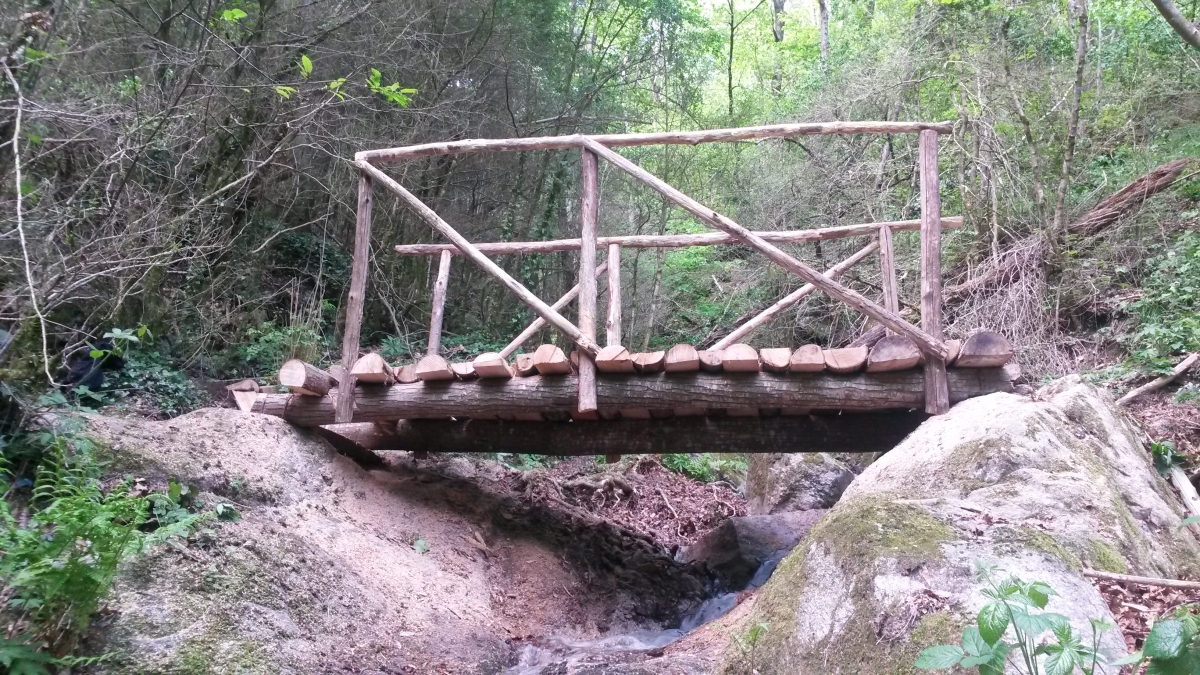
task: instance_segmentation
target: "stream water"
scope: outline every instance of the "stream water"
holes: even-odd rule
[[[762,564],[746,587],[737,591],[719,593],[707,599],[681,621],[677,628],[659,629],[645,629],[590,641],[579,641],[556,636],[548,637],[536,645],[530,644],[519,648],[517,663],[503,671],[504,675],[542,675],[547,667],[554,666],[554,673],[566,672],[563,668],[625,661],[625,657],[632,657],[665,647],[708,623],[725,615],[736,606],[739,593],[744,590],[757,588],[767,581],[775,568],[788,551],[780,551]]]

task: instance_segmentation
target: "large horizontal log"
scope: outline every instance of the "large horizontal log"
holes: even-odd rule
[[[701,408],[798,408],[818,410],[870,411],[920,409],[924,403],[923,374],[918,370],[840,376],[823,373],[662,373],[650,375],[611,375],[602,373],[597,376],[597,401],[599,410]],[[576,402],[576,375],[504,379],[481,379],[470,382],[430,382],[357,389],[353,422],[380,422],[417,418],[480,417],[523,413],[572,412]],[[334,423],[333,399],[279,394],[258,394],[252,412],[281,417],[301,426],[316,426]],[[1001,368],[953,369],[950,374],[951,402],[1013,388]]]
[[[915,133],[927,128],[944,134],[952,132],[953,122],[930,123],[914,122],[841,122],[785,124],[697,131],[594,135],[587,137],[605,145],[616,147],[672,144],[677,145],[735,141],[805,135]],[[423,157],[463,153],[562,149],[579,147],[581,135],[499,139],[474,139],[424,144],[395,148],[357,152],[354,160],[376,163],[401,162]]]
[[[873,452],[889,451],[928,417],[924,412],[915,411],[768,417],[678,417],[647,422],[642,420],[605,420],[578,422],[511,422],[476,420],[404,420],[391,433],[381,434],[360,425],[335,425],[328,428],[356,439],[371,450],[406,450],[419,452],[516,453],[566,456],[722,452],[735,451],[744,453]],[[361,426],[367,433],[356,434]]]
[[[754,232],[763,239],[773,243],[798,243],[877,234],[882,226],[895,231],[914,231],[920,229],[920,220],[902,220],[841,226],[816,229]],[[598,238],[597,245],[602,248],[613,244],[630,248],[678,248],[742,243],[737,238],[723,232],[677,235],[629,235]],[[534,253],[548,253],[579,250],[581,246],[580,238],[542,241],[478,243],[475,248],[487,255],[500,255]],[[462,252],[452,244],[412,244],[394,246],[397,254],[413,256],[435,256],[447,251],[459,256]],[[963,218],[959,216],[940,219],[942,229],[954,229],[962,226]]]

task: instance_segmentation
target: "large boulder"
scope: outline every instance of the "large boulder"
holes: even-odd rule
[[[779,514],[735,517],[727,519],[692,545],[683,550],[679,556],[682,561],[700,563],[718,579],[724,589],[738,591],[750,586],[758,586],[769,577],[775,566],[804,536],[824,514],[824,510],[787,512]]]
[[[750,515],[762,515],[809,509],[827,509],[833,506],[856,475],[849,465],[829,453],[765,453],[750,455],[745,488]]]
[[[945,415],[931,419],[855,479],[838,503],[781,564],[757,597],[742,630],[764,622],[769,626],[750,653],[732,649],[726,656],[729,672],[744,671],[749,658],[762,673],[911,673],[919,651],[933,644],[957,643],[962,629],[987,601],[975,564],[993,565],[1028,581],[1045,581],[1057,592],[1047,609],[1069,617],[1077,635],[1091,636],[1090,619],[1112,618],[1096,587],[1080,573],[1083,567],[1167,577],[1200,571],[1200,547],[1190,533],[1180,528],[1182,511],[1171,491],[1155,471],[1135,429],[1104,393],[1072,376],[1042,389],[1033,400],[1003,392],[962,402]],[[1113,653],[1124,653],[1122,636],[1111,630],[1101,644]]]

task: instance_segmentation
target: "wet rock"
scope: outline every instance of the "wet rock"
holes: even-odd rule
[[[1034,400],[1003,392],[959,403],[948,414],[928,420],[896,448],[867,468],[764,585],[741,629],[766,622],[770,628],[755,647],[754,661],[761,672],[908,673],[923,647],[957,642],[962,630],[988,600],[975,568],[981,562],[1028,581],[1046,582],[1057,592],[1046,609],[1068,617],[1076,634],[1091,641],[1091,619],[1114,620],[1095,586],[1080,573],[1083,567],[1175,578],[1200,571],[1200,544],[1180,526],[1183,510],[1154,468],[1131,421],[1102,392],[1073,375],[1041,389]],[[1101,640],[1101,648],[1124,655],[1121,634],[1111,630]],[[728,669],[737,672],[747,656],[732,649],[726,655]]]
[[[825,510],[807,510],[768,515],[736,517],[728,519],[680,554],[681,561],[701,563],[718,578],[723,588],[730,590],[741,590],[749,586],[761,585],[784,555],[792,549],[824,514]]]
[[[754,515],[774,514],[789,511],[831,508],[854,479],[855,474],[849,465],[829,453],[775,454],[749,454],[749,467],[746,480],[746,490],[749,514]]]

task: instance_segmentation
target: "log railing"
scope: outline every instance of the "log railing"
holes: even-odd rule
[[[942,336],[940,258],[940,229],[961,226],[962,218],[941,218],[937,163],[937,136],[951,131],[951,123],[864,122],[777,125],[706,131],[452,141],[356,153],[354,164],[361,174],[352,272],[342,355],[347,380],[335,402],[337,423],[348,422],[355,417],[353,366],[358,357],[370,238],[373,189],[376,183],[394,194],[450,243],[395,246],[400,255],[439,255],[438,273],[434,291],[427,357],[437,357],[451,260],[462,254],[503,284],[539,317],[500,354],[506,358],[545,325],[550,324],[574,342],[579,352],[574,415],[596,415],[597,403],[595,358],[600,351],[596,334],[598,278],[607,271],[606,345],[621,344],[620,280],[620,248],[671,248],[728,244],[747,245],[808,283],[746,322],[713,347],[725,349],[817,289],[872,318],[893,334],[910,340],[924,354],[924,407],[929,414],[941,414],[949,410],[950,398],[945,364],[952,352]],[[700,203],[614,151],[613,147],[721,142],[818,134],[889,134],[918,133],[921,219],[794,231],[754,232]],[[471,243],[424,203],[377,166],[431,156],[463,153],[571,149],[581,152],[581,223],[579,239],[532,242]],[[604,159],[718,231],[706,234],[598,237],[598,159]],[[497,255],[567,251],[579,250],[579,284],[553,305],[548,305],[488,257]],[[893,231],[919,230],[921,238],[921,326],[912,325],[900,316],[892,238]],[[778,248],[775,244],[823,240],[864,235],[879,237],[847,259],[822,273]],[[883,293],[882,305],[837,282],[837,276],[878,250],[881,265]],[[578,326],[558,311],[578,297]],[[596,267],[597,249],[607,250],[607,262]]]

